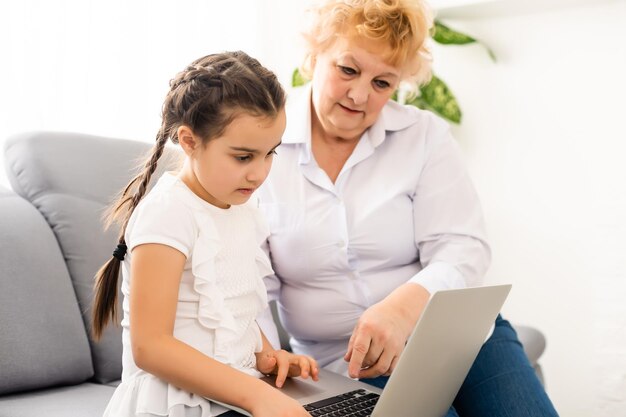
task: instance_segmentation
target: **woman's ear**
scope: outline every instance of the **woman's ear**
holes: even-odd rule
[[[313,53],[311,53],[308,58],[309,59],[308,66],[308,71],[310,72],[309,77],[311,77],[315,70],[315,68],[317,61],[317,52]]]
[[[177,129],[177,133],[178,141],[183,150],[187,156],[191,156],[196,149],[201,145],[200,140],[194,135],[192,131],[188,126],[182,125]]]

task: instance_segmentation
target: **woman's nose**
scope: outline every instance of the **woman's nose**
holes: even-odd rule
[[[354,103],[354,104],[358,106],[366,103],[369,95],[369,84],[362,82],[355,82],[348,91],[348,96]]]

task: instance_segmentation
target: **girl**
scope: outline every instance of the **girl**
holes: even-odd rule
[[[287,376],[318,377],[317,363],[311,358],[273,349],[257,325],[255,317],[268,306],[263,276],[272,273],[269,260],[260,247],[268,233],[254,207],[246,202],[267,176],[285,127],[285,96],[276,76],[242,51],[207,56],[194,62],[172,80],[162,110],[162,122],[155,145],[143,171],[127,185],[118,201],[113,205],[109,222],[116,220],[122,224],[118,245],[110,261],[97,272],[93,322],[94,335],[98,339],[108,322],[115,320],[118,271],[122,265],[123,321],[123,377],[105,412],[105,416],[119,417],[142,416],[209,416],[218,414],[218,406],[209,402],[209,398],[241,407],[257,417],[309,416],[296,401],[258,379],[261,374],[277,374],[276,385],[281,388]],[[184,165],[178,173],[165,173],[151,191],[143,198],[168,138],[181,147],[185,155]]]

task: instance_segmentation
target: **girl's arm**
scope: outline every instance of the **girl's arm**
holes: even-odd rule
[[[130,301],[130,327],[133,356],[137,366],[171,384],[198,395],[240,407],[259,417],[282,416],[308,416],[305,410],[294,400],[288,397],[266,383],[211,358],[175,338],[173,334],[180,281],[186,259],[182,253],[171,247],[159,244],[143,244],[132,250]]]

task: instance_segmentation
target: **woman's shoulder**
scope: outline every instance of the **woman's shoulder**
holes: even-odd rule
[[[449,123],[430,111],[424,110],[411,105],[403,105],[389,100],[383,109],[381,119],[385,133],[380,133],[385,139],[391,149],[411,155],[415,152],[422,153],[429,153],[433,150],[454,141]]]
[[[384,107],[381,116],[385,124],[385,130],[390,131],[400,131],[408,129],[417,128],[421,130],[427,129],[434,132],[440,132],[444,133],[449,131],[450,127],[449,123],[439,116],[430,111],[422,109],[412,105],[398,103],[390,99]]]

